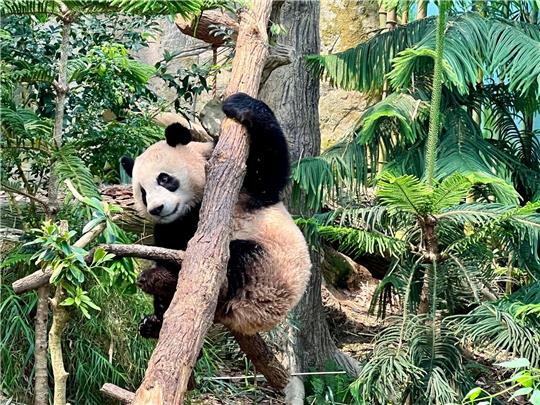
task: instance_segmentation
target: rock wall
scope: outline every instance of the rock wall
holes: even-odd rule
[[[378,27],[378,6],[376,0],[322,0],[321,5],[321,54],[326,54],[343,51],[353,47],[369,38]],[[357,92],[349,91],[333,88],[327,82],[321,82],[319,107],[322,142],[322,148],[327,147],[352,130],[361,114],[368,104],[368,100],[366,96]]]
[[[376,0],[322,0],[321,4],[320,17],[321,53],[325,54],[342,51],[355,46],[370,37],[378,27],[378,8]],[[368,103],[366,96],[356,92],[351,92],[333,88],[325,82],[321,82],[321,89],[319,109],[322,141],[321,145],[323,149],[351,130]],[[181,33],[170,19],[164,18],[160,20],[162,32],[148,47],[138,52],[137,57],[146,63],[152,65],[163,58],[163,53],[165,49],[172,53],[179,50],[192,49],[205,45],[202,41],[196,40]],[[198,55],[185,58],[177,59],[170,69],[173,74],[177,67],[211,61],[212,54],[209,50]],[[154,79],[152,83],[154,89],[171,101],[175,96],[175,92],[170,89],[159,79]],[[221,94],[229,80],[230,72],[225,69],[217,76],[217,95]],[[197,114],[211,98],[211,94],[202,94],[192,106],[185,106]]]

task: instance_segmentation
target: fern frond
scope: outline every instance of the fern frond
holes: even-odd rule
[[[409,212],[421,215],[427,212],[429,207],[429,201],[430,191],[426,185],[420,180],[412,176],[404,176],[396,177],[388,172],[384,172],[377,184],[377,194],[381,199],[382,203],[387,206],[390,211],[402,211]]]
[[[438,212],[445,208],[457,205],[465,199],[472,185],[472,183],[464,176],[459,173],[455,173],[445,178],[440,184],[436,185],[430,198],[432,207],[432,212]]]
[[[407,246],[405,242],[376,232],[347,227],[325,226],[322,225],[317,227],[320,236],[324,239],[331,242],[336,242],[340,245],[338,250],[348,255],[371,254],[377,254],[384,257],[392,256],[397,257],[405,251]]]
[[[63,183],[67,179],[71,180],[77,190],[85,197],[91,197],[100,198],[100,194],[98,188],[88,167],[81,158],[77,156],[74,145],[66,144],[56,153],[56,164],[54,165],[54,169],[57,173],[59,182]]]
[[[517,319],[513,312],[516,309],[511,307],[512,301],[504,300],[498,303],[485,303],[475,309],[468,314],[454,317],[452,325],[457,334],[464,336],[462,340],[475,346],[476,350],[498,351],[505,350],[519,357],[524,357],[537,367],[540,363],[540,322],[528,323]]]

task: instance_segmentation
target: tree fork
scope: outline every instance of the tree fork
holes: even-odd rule
[[[188,244],[174,297],[166,313],[157,346],[151,358],[144,379],[135,396],[133,404],[182,404],[189,378],[206,334],[213,321],[219,290],[225,279],[225,268],[229,254],[228,246],[231,234],[232,214],[243,179],[248,148],[245,130],[240,124],[226,118],[222,125],[221,138],[209,162],[208,178],[202,203],[200,220],[197,231]],[[252,11],[243,10],[240,15],[240,26],[235,58],[233,62],[232,76],[226,91],[227,96],[240,90],[253,96],[257,96],[263,65],[268,53],[266,29],[271,9],[271,0],[260,0],[253,3]]]

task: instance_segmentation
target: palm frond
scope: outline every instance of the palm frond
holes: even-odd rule
[[[417,122],[421,122],[427,118],[429,111],[429,107],[426,102],[404,93],[393,93],[384,99],[370,107],[363,113],[359,120],[360,128],[357,132],[359,136],[359,142],[363,143],[367,143],[372,141],[375,132],[381,125],[381,121],[389,119],[397,122],[400,136],[411,144],[417,140],[418,132],[414,128]]]
[[[364,43],[359,44],[355,47],[339,53],[327,55],[311,55],[306,58],[308,68],[325,80],[329,80],[332,85],[348,90],[356,90],[364,92],[376,92],[383,88],[385,76],[391,69],[391,61],[400,51],[412,47],[422,39],[426,34],[434,29],[434,18],[427,18],[412,22],[404,26],[398,26],[393,30],[376,35]]]
[[[448,87],[454,86],[460,94],[467,93],[469,84],[476,83],[479,70],[483,71],[483,61],[486,53],[488,27],[485,20],[476,13],[467,13],[456,17],[448,18],[443,55],[443,83]],[[393,68],[388,77],[393,87],[398,89],[409,87],[414,73],[431,71],[434,63],[425,63],[435,56],[435,31],[430,31],[413,47],[400,52],[393,60]]]
[[[457,221],[463,225],[468,224],[478,227],[474,233],[449,245],[445,250],[445,254],[454,252],[461,254],[479,241],[491,239],[498,242],[497,249],[501,249],[514,257],[514,264],[526,270],[537,278],[540,271],[540,212],[540,202],[527,203],[524,207],[515,207],[498,204],[464,204],[444,210],[435,216],[440,220],[446,220]]]
[[[517,203],[518,195],[510,183],[505,180],[510,178],[514,165],[520,165],[517,161],[491,144],[482,137],[477,126],[466,112],[461,109],[451,109],[446,112],[446,118],[444,123],[445,131],[442,135],[438,150],[438,156],[436,178],[443,178],[457,172],[461,173],[466,176],[473,176],[475,183],[482,183],[488,186],[499,202],[513,204]],[[492,173],[496,172],[497,176]]]
[[[361,185],[366,184],[368,176],[368,169],[366,147],[355,141],[350,141],[351,137],[347,138],[326,150],[322,155],[315,157],[308,157],[300,160],[293,165],[291,177],[292,181],[292,201],[298,206],[304,206],[312,210],[319,210],[322,204],[330,199],[334,199],[345,194],[358,195],[362,192]]]
[[[452,331],[446,326],[437,322],[431,322],[424,316],[410,316],[401,318],[391,318],[389,326],[376,336],[374,349],[363,368],[358,379],[352,386],[352,391],[369,403],[402,403],[409,395],[419,404],[428,404],[435,398],[443,398],[442,403],[453,403],[461,399],[465,386],[466,376],[462,361],[462,356]]]
[[[54,169],[57,173],[59,182],[62,182],[68,179],[71,180],[77,190],[80,191],[83,196],[90,197],[100,198],[100,194],[92,175],[88,167],[78,155],[73,145],[65,144],[55,155],[57,160]]]
[[[0,115],[2,116],[1,125],[5,136],[14,141],[17,140],[21,141],[26,140],[30,141],[35,138],[48,137],[52,131],[52,122],[49,120],[41,118],[35,114],[32,110],[23,108],[18,109],[5,106],[0,106]]]
[[[489,29],[490,44],[489,44],[491,64],[489,69],[497,74],[500,79],[508,83],[510,91],[515,91],[521,94],[528,92],[530,88],[535,88],[537,97],[539,97],[540,81],[540,64],[530,62],[540,60],[540,40],[537,27],[536,39],[532,38],[524,32],[515,26],[496,21],[492,23]],[[531,34],[535,31],[531,29]]]
[[[409,214],[400,212],[390,212],[385,206],[377,205],[366,207],[344,207],[323,213],[314,214],[313,219],[319,223],[324,225],[345,226],[373,230],[394,236],[395,230],[404,228],[414,223],[416,219]]]
[[[373,254],[377,254],[383,257],[387,257],[392,256],[397,257],[406,250],[406,243],[400,240],[384,235],[380,233],[366,230],[347,227],[326,226],[321,225],[317,227],[320,237],[330,242],[336,242],[339,246],[339,251],[348,255]]]

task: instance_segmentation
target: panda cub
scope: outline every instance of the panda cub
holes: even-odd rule
[[[250,144],[245,178],[233,216],[233,227],[227,271],[227,281],[221,289],[215,319],[230,329],[243,334],[253,334],[273,328],[301,298],[309,278],[311,265],[307,244],[281,200],[280,195],[288,181],[290,165],[287,144],[276,117],[266,104],[243,93],[238,93],[226,98],[222,108],[227,117],[237,120],[247,128]],[[190,131],[179,124],[173,124],[165,129],[165,140],[155,143],[135,159],[123,157],[121,162],[127,173],[132,177],[133,193],[137,208],[154,223],[155,246],[184,250],[197,229],[200,207],[206,181],[205,167],[214,147],[214,143],[192,142]],[[179,267],[169,262],[157,262],[155,266],[141,273],[136,283],[142,290],[154,296],[154,313],[145,317],[138,326],[141,335],[148,338],[158,338],[164,316],[175,292]]]

